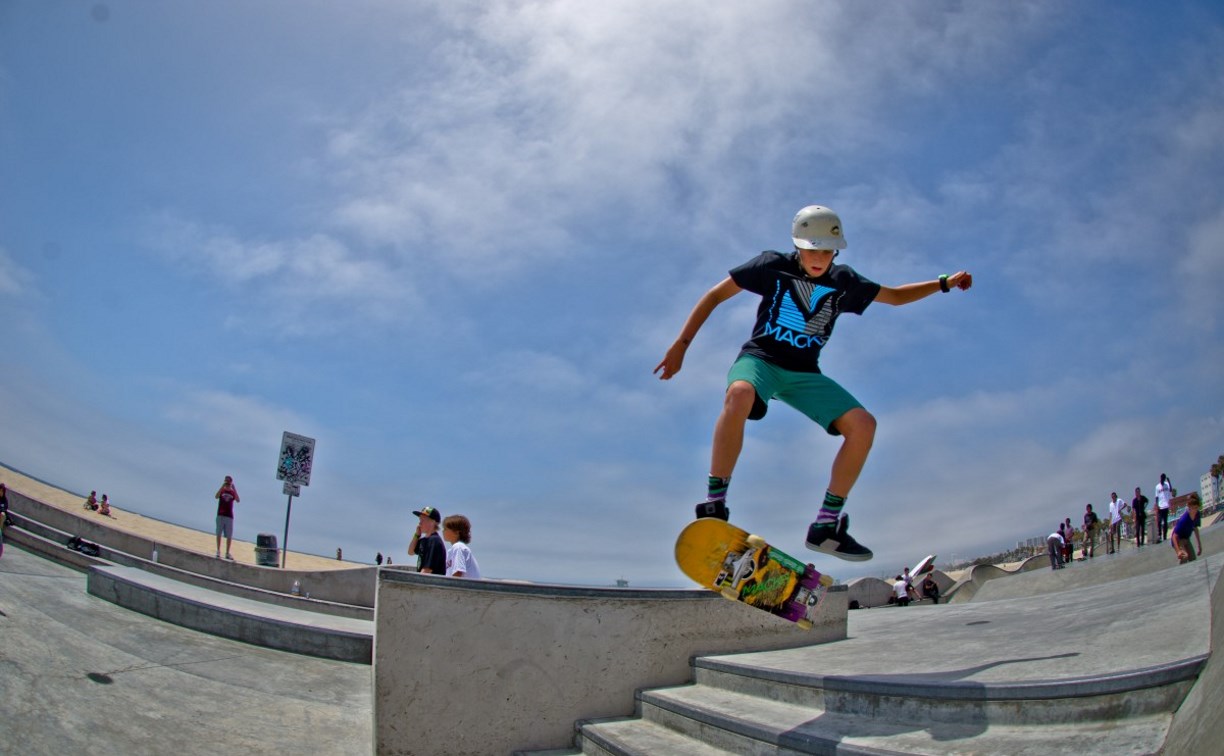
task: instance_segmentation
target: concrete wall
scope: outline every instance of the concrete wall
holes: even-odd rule
[[[184,571],[270,591],[289,593],[296,579],[303,593],[309,592],[313,599],[373,608],[377,568],[372,566],[343,570],[322,571],[279,569],[217,559],[210,555],[158,543],[158,562]],[[113,528],[84,516],[79,516],[36,500],[10,489],[8,494],[11,510],[56,529],[143,559],[151,559],[154,543],[146,538]]]
[[[697,655],[804,646],[846,638],[847,591],[840,585],[829,591],[817,626],[809,631],[704,590],[643,590],[574,587],[466,580],[384,570],[379,575],[375,617],[374,702],[375,751],[379,754],[490,754],[571,746],[578,719],[632,715],[638,688],[687,683],[691,679],[690,658]]]
[[[1165,743],[1164,754],[1201,754],[1218,753],[1224,740],[1224,718],[1219,715],[1220,697],[1224,689],[1224,654],[1218,655],[1224,647],[1224,580],[1220,580],[1218,572],[1214,573],[1204,559],[1190,567],[1200,574],[1210,588],[1211,634],[1211,654],[1197,681],[1176,712]]]

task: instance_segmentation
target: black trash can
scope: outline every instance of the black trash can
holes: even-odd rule
[[[255,561],[257,565],[262,566],[279,567],[279,556],[276,536],[273,534],[262,533],[257,535],[255,551]]]

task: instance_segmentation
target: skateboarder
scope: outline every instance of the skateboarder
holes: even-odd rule
[[[966,271],[896,287],[880,286],[846,265],[834,264],[834,258],[847,246],[839,216],[827,207],[813,205],[802,208],[792,221],[793,252],[766,251],[738,267],[697,301],[678,337],[654,371],[665,381],[680,371],[688,347],[715,308],[745,289],[761,297],[754,330],[730,370],[723,408],[715,426],[706,501],[696,505],[696,517],[729,518],[725,495],[742,447],[745,421],[764,417],[770,400],[777,398],[821,425],[829,434],[842,436],[823,502],[807,533],[806,545],[810,549],[854,561],[870,560],[873,553],[850,536],[843,506],[864,465],[874,439],[876,420],[853,396],[821,371],[818,363],[820,352],[832,333],[837,316],[846,312],[861,314],[873,301],[893,305],[909,304],[939,292],[970,289],[973,277]]]

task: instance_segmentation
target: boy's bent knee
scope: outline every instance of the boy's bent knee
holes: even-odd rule
[[[757,394],[754,386],[746,381],[735,381],[728,388],[725,395],[724,404],[725,410],[736,416],[748,417],[757,399]]]
[[[877,422],[874,416],[864,408],[858,407],[845,413],[834,422],[835,429],[845,438],[852,438],[873,439],[877,426]]]

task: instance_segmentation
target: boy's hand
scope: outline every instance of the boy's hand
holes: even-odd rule
[[[660,380],[668,380],[680,371],[688,345],[678,341],[670,347],[662,361],[657,365],[653,372],[659,374]]]
[[[957,273],[949,276],[948,281],[949,287],[954,287],[964,291],[972,287],[972,275],[966,271],[958,271]]]

